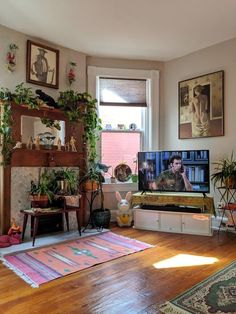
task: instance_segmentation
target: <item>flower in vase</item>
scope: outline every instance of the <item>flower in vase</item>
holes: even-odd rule
[[[67,76],[70,86],[75,80],[76,82],[76,76],[75,71],[76,63],[74,62],[70,62],[69,66],[70,64],[69,70]]]
[[[9,47],[9,51],[7,52],[6,59],[7,61],[6,66],[7,70],[11,73],[15,70],[16,64],[16,51],[18,48],[19,47],[15,44],[10,44]]]

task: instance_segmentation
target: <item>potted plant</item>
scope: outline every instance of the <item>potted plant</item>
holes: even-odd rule
[[[104,228],[102,227],[108,228],[109,226],[111,215],[110,209],[105,208],[104,205],[104,199],[103,184],[105,180],[103,174],[108,171],[109,167],[103,164],[99,163],[95,163],[92,165],[91,163],[89,170],[81,177],[80,184],[82,189],[85,189],[87,185],[85,185],[86,182],[91,181],[92,183],[91,189],[90,191],[91,195],[90,206],[90,217],[92,225],[93,225],[98,228]],[[99,203],[99,208],[95,209],[93,209],[93,203],[96,197],[99,197],[100,202]]]
[[[43,173],[40,176],[38,184],[37,184],[32,181],[31,182],[30,198],[32,207],[40,207],[44,208],[48,206],[49,202],[52,202],[54,193],[53,194],[52,187],[52,182],[50,173],[45,169]]]
[[[228,188],[235,188],[236,186],[236,161],[235,161],[233,152],[232,152],[230,157],[227,157],[223,158],[217,162],[213,163],[215,172],[211,175],[211,179],[215,187],[220,185],[220,187],[224,186]]]
[[[66,204],[69,206],[79,206],[79,200],[80,196],[78,193],[79,181],[79,177],[78,173],[79,172],[74,169],[68,168],[62,168],[59,170],[53,170],[52,173],[54,184],[55,190],[54,188],[54,193],[56,193],[60,195],[63,195],[66,200]]]

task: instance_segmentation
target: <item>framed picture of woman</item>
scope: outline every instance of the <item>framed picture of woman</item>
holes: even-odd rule
[[[27,51],[26,74],[26,80],[27,82],[57,89],[59,86],[59,50],[28,40],[27,43]]]
[[[216,71],[218,72],[211,73],[182,81],[178,83],[179,87],[178,89],[179,95],[179,139],[184,139],[208,137],[220,136],[224,136],[224,71]]]

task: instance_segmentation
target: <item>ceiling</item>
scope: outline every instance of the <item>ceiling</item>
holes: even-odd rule
[[[167,61],[232,38],[236,37],[236,0],[19,0],[0,0],[0,24],[34,37],[40,38],[65,47],[79,51],[91,56],[151,60]]]

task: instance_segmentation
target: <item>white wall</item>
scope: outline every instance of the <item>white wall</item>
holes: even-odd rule
[[[210,47],[166,63],[164,71],[164,104],[162,104],[160,109],[161,149],[210,149],[211,162],[213,162],[226,155],[230,155],[233,149],[236,155],[235,133],[236,101],[236,38]],[[213,72],[224,69],[224,81],[225,85],[224,90],[224,110],[225,132],[225,136],[215,137],[178,140],[178,82],[187,79]],[[213,169],[212,163],[211,166],[211,173]],[[212,195],[215,189],[212,188]]]

